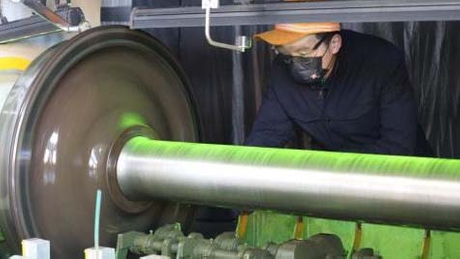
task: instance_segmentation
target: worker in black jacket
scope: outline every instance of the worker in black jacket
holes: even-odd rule
[[[294,128],[298,127],[308,133],[312,140],[311,147],[318,150],[403,155],[429,155],[430,151],[424,135],[418,126],[416,108],[402,52],[394,45],[380,38],[347,30],[341,30],[339,23],[303,23],[299,24],[278,24],[273,30],[256,35],[256,39],[261,39],[271,44],[276,55],[273,63],[270,82],[268,86],[257,118],[253,125],[252,131],[245,144],[256,146],[279,147],[283,146],[294,137]]]

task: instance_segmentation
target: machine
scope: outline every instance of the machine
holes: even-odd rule
[[[236,46],[213,41],[210,34],[211,11],[216,1],[205,1],[206,20],[200,7],[184,7],[177,9],[154,9],[134,8],[131,17],[131,28],[120,26],[106,26],[89,29],[81,9],[62,5],[55,15],[38,1],[21,0],[25,4],[52,23],[44,22],[35,16],[0,27],[0,42],[27,38],[32,34],[46,34],[58,31],[81,32],[74,37],[58,36],[41,48],[30,49],[19,44],[5,52],[16,58],[5,58],[0,50],[0,239],[0,259],[19,253],[22,240],[36,237],[50,240],[52,259],[82,258],[84,249],[93,246],[95,211],[94,204],[98,191],[103,191],[99,243],[104,246],[116,247],[116,259],[137,258],[144,255],[160,255],[169,258],[246,258],[261,259],[338,258],[373,259],[382,258],[370,249],[358,249],[364,223],[415,227],[425,230],[422,259],[429,254],[431,229],[456,233],[460,228],[460,160],[386,156],[202,144],[201,121],[190,84],[178,62],[162,43],[147,33],[132,29],[163,28],[171,26],[205,26],[205,36],[211,45],[241,51],[251,47],[246,37],[239,37]],[[427,3],[420,5],[394,3],[382,12],[377,2],[364,5],[359,1],[328,3],[260,4],[252,7],[224,6],[216,11],[213,23],[220,25],[265,24],[275,18],[290,22],[304,20],[304,12],[311,12],[310,19],[323,19],[328,16],[331,8],[336,8],[341,21],[378,21],[385,19],[413,20],[405,14],[410,11],[418,20],[444,18],[457,20],[459,4],[454,1],[445,4]],[[190,231],[197,207],[203,205],[235,209],[242,211],[271,210],[299,217],[293,239],[259,245],[248,244],[240,233],[226,232],[211,239]],[[353,248],[349,250],[339,233],[318,233],[303,240],[297,232],[303,228],[302,216],[306,216],[352,222],[356,227]],[[441,240],[443,246],[454,247],[458,238]],[[239,225],[246,225],[247,218],[242,218]]]
[[[7,93],[0,117],[1,167],[0,190],[2,194],[1,228],[5,241],[1,243],[6,254],[19,251],[20,240],[32,237],[41,237],[51,241],[53,258],[81,258],[83,249],[92,245],[94,201],[97,188],[103,191],[101,243],[114,246],[119,233],[153,230],[171,223],[180,222],[185,233],[193,217],[194,204],[246,209],[271,209],[301,215],[389,224],[402,224],[432,229],[455,230],[460,229],[460,186],[459,177],[460,161],[452,160],[333,153],[218,145],[199,144],[200,138],[200,123],[188,82],[180,67],[164,46],[148,34],[118,26],[91,29],[48,50],[35,59]],[[176,236],[184,236],[167,227],[151,238],[164,241],[166,229]],[[276,252],[266,254],[271,249],[265,248],[265,258],[275,258]],[[203,247],[209,242],[192,235]],[[139,233],[134,239],[150,238]]]

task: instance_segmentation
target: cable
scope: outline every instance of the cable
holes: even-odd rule
[[[97,251],[99,248],[99,238],[100,218],[101,209],[102,197],[102,191],[98,189],[97,192],[96,197],[95,212],[94,231],[94,246]]]

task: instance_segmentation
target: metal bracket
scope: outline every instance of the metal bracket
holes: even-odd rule
[[[53,24],[43,19],[38,15],[32,15],[31,17],[23,19],[5,23],[0,24],[0,44],[4,43],[17,41],[33,37],[51,33],[59,32],[62,30]],[[59,16],[63,19],[67,21],[72,27],[77,27],[81,24],[85,22],[85,17],[82,10],[77,7],[72,7],[63,5],[58,7],[54,13]]]
[[[211,38],[210,32],[211,22],[211,9],[215,9],[219,8],[219,0],[202,0],[202,9],[206,9],[205,22],[205,35],[208,43],[213,46],[226,49],[243,52],[247,49],[251,48],[251,40],[244,36],[237,36],[236,41],[236,45],[227,44],[215,41]]]
[[[115,258],[118,259],[126,259],[128,255],[130,248],[134,246],[137,239],[145,235],[146,234],[138,232],[132,231],[130,232],[125,233],[121,234],[118,234],[117,241],[116,254]]]
[[[5,23],[0,25],[0,44],[4,43],[17,41],[36,36],[58,32],[62,31],[52,24],[37,15],[30,16],[32,17]],[[69,22],[73,26],[77,26],[85,20],[84,15],[81,9],[77,7],[60,6],[55,13]]]
[[[219,0],[202,0],[202,9],[208,9],[206,8],[216,9],[220,7],[220,3]]]
[[[41,1],[37,0],[9,0],[15,2],[22,2],[26,6],[32,10],[37,14],[61,30],[67,32],[80,32],[86,30],[90,28],[90,24],[84,19],[79,25],[75,26],[71,25],[67,20],[63,18],[47,7]]]

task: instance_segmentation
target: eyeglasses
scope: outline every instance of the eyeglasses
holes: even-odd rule
[[[330,35],[325,34],[313,47],[312,49],[313,50],[308,53],[301,53],[301,55],[300,56],[296,56],[288,55],[281,53],[276,47],[271,49],[273,50],[275,55],[279,58],[286,64],[290,65],[294,61],[301,60],[305,63],[309,57],[314,52],[320,47],[323,42],[330,38]]]

